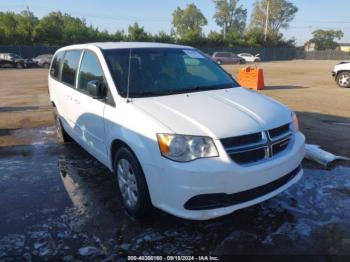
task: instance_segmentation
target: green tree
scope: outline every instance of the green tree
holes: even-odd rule
[[[133,25],[129,25],[128,30],[128,40],[133,41],[149,41],[151,37],[150,36],[150,35],[145,32],[144,27],[140,27],[136,21]]]
[[[172,22],[174,29],[175,37],[182,42],[187,43],[192,43],[198,41],[203,41],[203,34],[202,30],[203,26],[207,25],[207,20],[202,13],[197,7],[194,3],[188,5],[184,10],[179,7],[174,11],[172,15],[173,17]]]
[[[40,21],[35,28],[34,33],[35,40],[38,44],[39,43],[50,45],[62,45],[63,43],[64,31],[64,21],[63,14],[60,12],[52,12],[45,16],[40,20]]]
[[[211,46],[216,47],[221,47],[225,45],[225,42],[222,34],[214,31],[210,31],[207,37],[208,44]]]
[[[289,27],[289,23],[294,19],[296,12],[297,14],[298,8],[294,4],[286,0],[260,0],[255,3],[252,14],[251,21],[251,26],[253,27],[264,28],[266,22],[267,8],[268,2],[269,4],[268,29],[268,34],[273,35],[278,35],[281,28],[282,29],[286,29]]]
[[[62,15],[63,21],[63,29],[62,44],[64,45],[68,45],[74,43],[85,43],[91,41],[91,39],[89,36],[89,29],[86,24],[85,20],[79,18],[73,17],[67,14]]]
[[[1,38],[1,42],[4,44],[17,44],[20,42],[18,37],[17,28],[18,22],[16,18],[16,14],[12,12],[0,12],[0,26]]]
[[[344,35],[342,31],[340,30],[317,30],[313,32],[312,33],[313,37],[310,41],[310,42],[315,43],[317,51],[318,50],[327,50],[331,49],[332,50],[336,49],[339,45],[335,42],[335,38],[336,39],[340,40],[343,36]]]
[[[241,6],[238,5],[239,0],[213,0],[216,8],[216,12],[214,18],[218,26],[222,27],[222,32],[225,39],[228,32],[233,31],[238,32],[242,34],[246,26],[247,13],[247,9],[245,9]]]
[[[112,41],[123,41],[127,39],[126,35],[125,34],[124,30],[117,30],[116,32],[111,35]]]
[[[260,28],[254,27],[247,31],[247,32],[245,36],[245,40],[247,45],[250,47],[260,47],[264,45],[264,31]]]
[[[174,43],[175,41],[174,37],[172,35],[165,33],[167,32],[161,31],[157,34],[154,34],[153,37],[152,36],[154,42],[169,43]]]
[[[35,14],[28,9],[24,11],[23,11],[18,15],[16,17],[17,22],[16,31],[19,39],[18,39],[21,44],[33,44],[34,40],[34,30],[39,21],[39,19],[34,15]]]

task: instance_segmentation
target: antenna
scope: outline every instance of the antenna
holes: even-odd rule
[[[131,65],[131,54],[132,50],[130,47],[129,54],[129,58],[128,73],[127,88],[126,101],[127,103],[132,101],[129,98],[130,81]]]

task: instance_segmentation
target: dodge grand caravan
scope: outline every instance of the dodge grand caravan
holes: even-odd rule
[[[63,47],[55,53],[48,76],[50,97],[53,104],[59,142],[65,142],[72,138],[114,173],[122,202],[128,213],[135,217],[144,216],[153,206],[179,217],[197,220],[211,219],[266,200],[282,192],[300,179],[303,172],[300,164],[304,156],[304,137],[299,130],[297,116],[285,106],[265,96],[241,87],[229,74],[199,51],[191,47],[167,44],[121,42],[117,43],[96,43]]]

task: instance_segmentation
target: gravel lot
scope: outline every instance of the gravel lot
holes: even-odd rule
[[[74,260],[105,261],[116,261],[128,255],[241,255],[305,255],[300,261],[328,261],[331,255],[350,255],[350,164],[342,161],[328,170],[305,161],[304,176],[296,185],[272,199],[221,218],[209,221],[196,222],[182,220],[155,210],[151,217],[142,221],[133,220],[125,214],[118,197],[115,180],[110,172],[75,143],[60,146],[56,143],[51,110],[47,90],[47,69],[10,70],[0,70],[0,261]],[[310,143],[316,143],[334,153],[350,156],[350,90],[337,87],[330,74],[335,61],[290,61],[260,64],[265,71],[266,90],[261,93],[274,97],[299,113],[302,130]],[[235,75],[241,66],[226,66],[226,70]]]

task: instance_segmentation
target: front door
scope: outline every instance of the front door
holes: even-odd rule
[[[72,112],[74,124],[74,128],[78,135],[84,147],[94,155],[99,160],[104,163],[107,161],[107,151],[105,141],[104,109],[106,105],[105,101],[94,99],[88,94],[87,87],[89,81],[96,80],[100,81],[102,85],[105,84],[105,78],[97,56],[91,51],[84,51],[79,70],[77,81],[77,95],[74,101],[75,105],[74,112]]]

